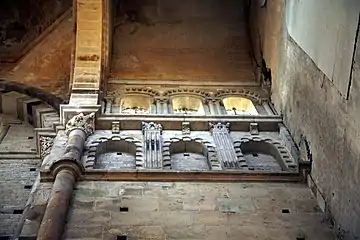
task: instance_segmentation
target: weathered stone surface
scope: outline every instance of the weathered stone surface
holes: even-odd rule
[[[312,170],[311,175],[318,189],[314,192],[319,192],[324,198],[318,197],[322,206],[326,202],[326,211],[334,217],[335,227],[343,237],[353,239],[360,236],[360,208],[359,171],[360,167],[359,163],[360,147],[359,143],[360,113],[359,81],[360,77],[360,40],[358,35],[353,62],[351,79],[342,79],[340,83],[335,83],[330,80],[316,66],[313,61],[297,44],[294,40],[289,37],[284,23],[286,14],[285,0],[267,1],[266,13],[259,8],[257,2],[253,5],[256,12],[253,28],[255,37],[258,33],[257,28],[262,36],[264,59],[272,70],[273,88],[272,98],[278,112],[284,114],[284,121],[297,143],[301,144],[306,139],[306,148],[304,159],[312,158]],[[357,1],[347,1],[344,11],[351,11],[358,8]],[[341,94],[336,86],[348,83],[348,95]],[[347,34],[339,35],[337,41],[341,43],[346,40]],[[343,62],[340,57],[344,50],[340,52],[335,61]],[[321,41],[314,43],[314,47],[318,44],[329,44]],[[344,31],[345,27],[339,26],[338,31]]]
[[[42,41],[31,49],[23,58],[9,69],[4,67],[0,72],[0,76],[5,79],[24,84],[28,86],[34,86],[61,97],[66,98],[68,91],[71,62],[72,43],[74,38],[72,17],[70,15],[58,24],[53,31],[46,35]]]
[[[65,235],[67,239],[83,239],[88,238],[111,239],[121,235],[126,235],[130,239],[237,239],[241,236],[245,239],[295,239],[303,234],[306,239],[327,240],[334,239],[328,226],[323,220],[323,214],[315,209],[316,202],[305,184],[260,183],[195,183],[178,182],[172,183],[118,182],[97,182],[93,183],[79,182],[74,193],[74,202],[84,202],[84,194],[88,193],[89,199],[83,208],[73,207],[69,213]],[[112,191],[103,191],[103,189],[121,189],[120,192],[125,193],[127,189],[145,189],[139,197],[138,192],[129,192],[118,197],[112,197]],[[305,195],[300,200],[296,197],[302,193]],[[282,209],[289,209],[289,213],[283,213]],[[100,190],[103,194],[91,195]],[[91,207],[95,200],[95,208]],[[87,230],[89,235],[84,235]],[[295,193],[291,193],[293,188]]]

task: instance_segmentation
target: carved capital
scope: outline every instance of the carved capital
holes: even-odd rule
[[[190,122],[182,122],[182,131],[183,135],[189,135],[191,131],[190,124]]]
[[[48,154],[50,154],[51,149],[53,145],[53,141],[54,139],[53,137],[45,136],[40,136],[39,140],[40,142],[40,152],[41,158],[45,158]]]
[[[220,122],[216,123],[209,123],[210,131],[213,132],[229,132],[230,130],[230,123],[223,123]]]
[[[161,124],[152,122],[146,123],[148,122],[142,122],[142,130],[143,132],[147,130],[153,130],[162,132],[163,129]]]
[[[89,136],[94,133],[95,127],[95,113],[91,113],[87,115],[84,115],[83,113],[79,113],[81,114],[76,115],[69,120],[66,125],[66,129],[65,131],[68,136],[72,130],[78,129],[81,130],[85,132],[86,136]]]

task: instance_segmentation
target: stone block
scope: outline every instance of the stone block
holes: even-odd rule
[[[18,103],[17,99],[20,98],[27,97],[26,95],[16,92],[9,92],[1,95],[2,101],[1,100],[2,106],[2,112],[5,114],[11,115],[17,118],[19,117],[17,113],[17,103]]]

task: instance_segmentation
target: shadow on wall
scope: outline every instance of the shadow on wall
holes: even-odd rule
[[[209,170],[210,163],[208,157],[208,149],[202,144],[198,142],[192,141],[178,141],[180,142],[175,142],[170,145],[171,163],[171,169],[182,170]]]
[[[256,166],[261,166],[266,169],[255,169],[258,170],[271,170],[273,169],[283,171],[287,169],[277,148],[270,144],[264,141],[257,142],[253,141],[248,141],[250,142],[245,142],[240,145],[240,148],[242,152],[247,160],[247,162],[253,162],[255,167]],[[257,158],[258,154],[264,155],[264,156]],[[251,155],[253,158],[247,156]],[[250,163],[249,166],[251,165]]]
[[[101,143],[98,147],[96,153],[97,158],[96,159],[94,168],[99,169],[108,169],[106,168],[115,169],[136,169],[136,163],[135,159],[136,153],[136,147],[134,143],[122,139],[120,140],[111,140]]]
[[[3,79],[0,78],[0,88],[2,92],[8,92],[13,91],[21,93],[27,95],[31,97],[37,98],[46,103],[58,111],[59,111],[59,105],[67,103],[67,100],[62,99],[50,93],[48,93],[38,88],[29,86],[23,84],[10,81]]]

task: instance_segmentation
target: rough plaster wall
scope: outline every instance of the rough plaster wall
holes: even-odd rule
[[[265,50],[269,55],[265,56],[266,60],[271,59],[274,75],[272,99],[278,111],[283,114],[285,123],[298,143],[303,135],[309,141],[313,160],[311,175],[325,199],[328,209],[335,218],[335,222],[340,228],[339,235],[348,235],[349,240],[360,236],[360,190],[359,186],[360,178],[360,165],[359,161],[360,149],[359,133],[360,125],[360,49],[358,41],[349,100],[345,100],[324,73],[319,70],[307,54],[288,36],[284,26],[285,1],[281,0],[269,1],[266,9],[258,9],[259,19],[263,19],[265,14],[267,20],[263,25],[262,29],[267,29],[263,35]],[[277,46],[278,52],[273,56],[268,48],[272,45]]]
[[[287,8],[286,23],[289,34],[297,43],[311,58],[319,68],[328,78],[332,80],[342,95],[346,97],[348,89],[348,79],[350,78],[356,33],[359,19],[360,2],[357,0],[345,0],[341,1],[335,0],[316,0],[318,1],[306,0],[301,1],[291,0],[286,3]]]
[[[330,240],[334,239],[331,231],[322,220],[322,215],[306,185],[300,184],[266,183],[210,183],[196,182],[192,183],[180,182],[169,183],[124,182],[80,182],[76,186],[68,216],[64,239],[116,239],[116,236],[126,235],[130,239],[207,239],[278,240],[285,240],[301,238],[312,240]],[[288,209],[291,213],[282,213],[282,209]]]
[[[6,79],[24,84],[30,86],[34,86],[64,98],[68,95],[68,85],[71,62],[71,52],[73,40],[73,23],[71,15],[63,21],[38,44],[26,55],[18,62],[10,67],[12,68],[4,67],[0,72],[0,76]]]

